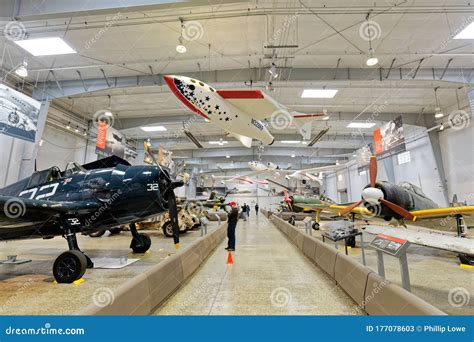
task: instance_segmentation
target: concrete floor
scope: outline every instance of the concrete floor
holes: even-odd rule
[[[233,253],[234,265],[226,265],[227,253],[224,249],[227,243],[227,239],[219,246],[187,283],[155,312],[156,315],[348,315],[355,314],[356,304],[322,270],[315,266],[279,231],[262,215],[257,218],[253,212],[249,222],[239,221],[237,228],[237,251]]]
[[[69,315],[77,313],[92,303],[94,296],[99,299],[102,293],[105,296],[128,280],[142,273],[176,252],[172,240],[164,236],[161,231],[142,231],[150,235],[152,242],[150,250],[144,254],[133,254],[129,248],[131,237],[130,232],[126,231],[118,235],[111,236],[105,235],[99,238],[78,235],[79,246],[86,254],[93,258],[102,257],[121,257],[140,258],[140,260],[121,269],[88,269],[83,277],[84,281],[80,284],[55,284],[52,272],[52,266],[55,259],[59,254],[67,249],[67,243],[61,236],[50,240],[25,240],[0,242],[0,259],[6,259],[7,255],[15,254],[20,259],[32,259],[32,262],[20,265],[0,265],[0,315]],[[184,247],[199,238],[201,234],[199,230],[185,233],[181,235],[181,246]],[[217,228],[217,222],[212,222],[209,227],[209,232]]]
[[[461,268],[456,253],[434,249],[413,244],[408,249],[408,262],[411,284],[411,289],[413,293],[448,314],[455,315],[474,315],[474,268]],[[387,279],[401,286],[400,268],[398,259],[385,255],[384,260]],[[375,250],[368,245],[375,236],[364,232],[364,241],[367,266],[377,272],[377,255]],[[349,249],[349,256],[362,263],[361,248]],[[321,233],[331,221],[321,221],[321,231],[312,231],[313,235],[322,240]],[[340,251],[344,254],[344,244],[340,241],[339,246]],[[297,222],[297,226],[304,230],[303,222]],[[357,246],[360,246],[360,241],[357,237]],[[457,293],[457,301],[455,298]]]

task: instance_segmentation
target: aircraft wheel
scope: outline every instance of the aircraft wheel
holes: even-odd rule
[[[171,221],[166,221],[163,226],[163,232],[166,237],[173,237],[173,227]]]
[[[67,251],[59,255],[55,261],[53,267],[53,273],[55,280],[59,283],[71,283],[81,278],[84,274],[86,270],[88,264],[86,256],[80,251],[76,250],[70,250],[72,251]]]
[[[89,234],[90,237],[100,237],[104,235],[105,234],[105,230],[100,230],[102,231],[99,231],[92,233]]]
[[[145,234],[139,234],[137,238],[133,237],[130,248],[132,248],[133,252],[136,253],[144,253],[150,248],[151,244],[151,240],[149,236]]]
[[[320,224],[316,222],[314,222],[312,226],[312,229],[317,230],[321,229],[320,228]]]
[[[113,229],[109,229],[109,231],[111,234],[112,235],[120,234],[123,230],[122,228],[111,228]]]
[[[294,226],[295,224],[295,218],[294,217],[290,217],[290,220],[289,218],[288,223]]]
[[[472,256],[465,254],[458,254],[458,257],[462,265],[463,264],[474,266],[474,256]]]

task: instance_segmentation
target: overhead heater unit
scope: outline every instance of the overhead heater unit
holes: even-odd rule
[[[192,133],[186,130],[184,130],[184,134],[188,137],[188,139],[192,142],[199,148],[203,148],[202,144],[196,139]]]
[[[329,127],[325,129],[320,131],[307,146],[312,146],[317,142],[329,131],[330,127]]]

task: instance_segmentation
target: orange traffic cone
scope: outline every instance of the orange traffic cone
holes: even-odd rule
[[[229,250],[228,254],[227,263],[228,265],[232,265],[233,263],[232,251],[231,253]]]

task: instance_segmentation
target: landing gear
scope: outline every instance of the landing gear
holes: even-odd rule
[[[71,250],[65,252],[58,256],[54,263],[53,268],[53,273],[54,277],[58,283],[71,283],[81,278],[84,274],[86,270],[88,263],[85,255],[81,251],[77,250]]]
[[[136,226],[135,223],[131,223],[130,226],[130,230],[132,234],[133,237],[130,246],[134,253],[144,253],[150,248],[151,244],[151,240],[149,236],[145,234],[141,234],[137,232]]]
[[[113,228],[109,229],[109,231],[111,235],[115,235],[119,234],[124,230],[121,228]]]
[[[312,226],[312,229],[315,230],[319,230],[320,228],[320,224],[318,222],[314,222]]]
[[[173,227],[171,221],[167,220],[163,226],[163,232],[166,237],[173,237]]]
[[[457,229],[457,236],[460,238],[465,238],[466,236],[466,227],[463,216],[460,214],[455,214]],[[459,258],[461,264],[463,264],[473,266],[474,264],[474,256],[473,256],[466,254],[458,254],[458,258]]]
[[[76,218],[63,218],[62,220],[65,233],[64,238],[65,237],[68,243],[69,251],[65,252],[58,256],[53,265],[53,273],[55,280],[59,283],[71,283],[82,278],[87,268],[93,268],[93,263],[91,259],[80,250],[77,243],[75,227],[80,225],[80,221]]]

